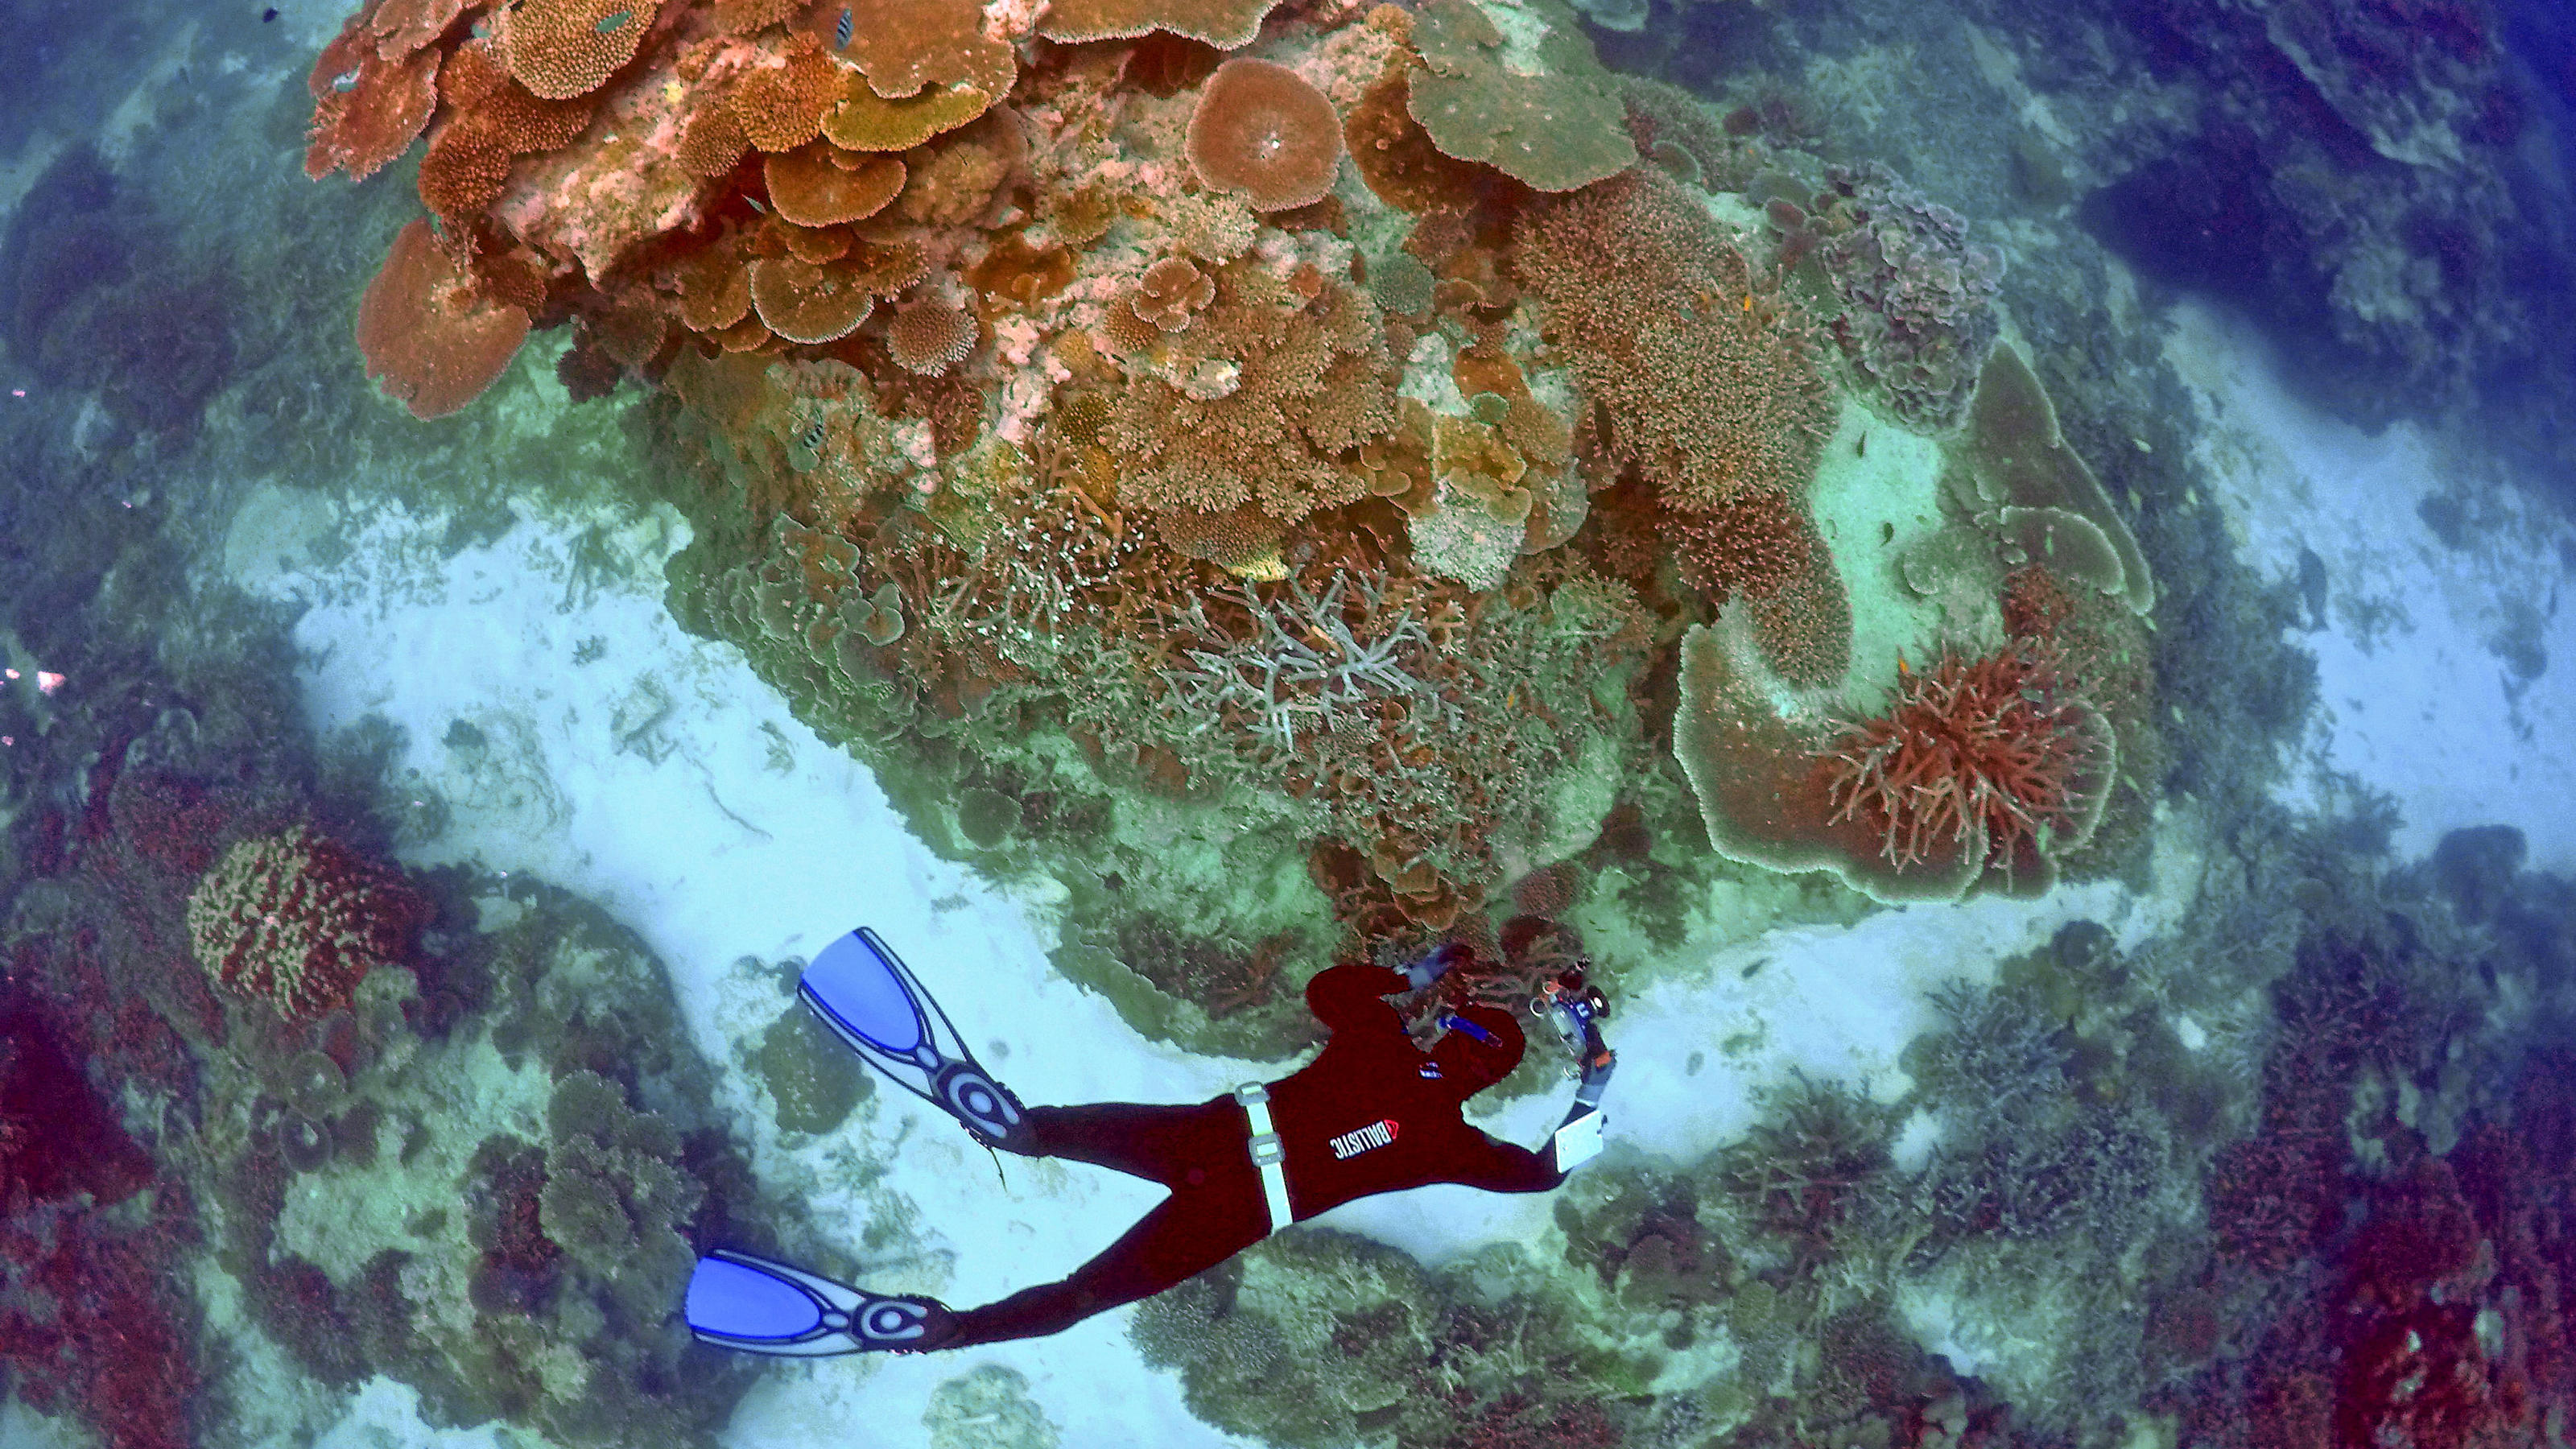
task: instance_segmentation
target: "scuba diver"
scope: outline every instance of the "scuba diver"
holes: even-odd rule
[[[799,998],[868,1063],[956,1118],[981,1145],[1004,1152],[1093,1163],[1163,1184],[1172,1194],[1070,1277],[961,1312],[925,1296],[876,1294],[748,1253],[717,1248],[699,1260],[686,1293],[685,1320],[704,1343],[774,1356],[815,1357],[864,1351],[925,1352],[1054,1334],[1092,1315],[1151,1296],[1224,1262],[1274,1232],[1356,1198],[1445,1182],[1510,1193],[1550,1191],[1602,1145],[1600,1099],[1615,1063],[1597,1029],[1603,998],[1571,970],[1532,1002],[1581,1053],[1578,1099],[1542,1153],[1496,1140],[1462,1121],[1465,1100],[1508,1075],[1522,1059],[1526,1040],[1513,1014],[1489,1004],[1445,1011],[1427,1055],[1385,997],[1428,988],[1471,953],[1453,942],[1401,971],[1358,961],[1331,966],[1308,982],[1305,1001],[1332,1033],[1321,1054],[1294,1074],[1193,1105],[1103,1104],[1028,1107],[976,1064],[944,1013],[882,939],[864,927],[825,947],[801,976]]]

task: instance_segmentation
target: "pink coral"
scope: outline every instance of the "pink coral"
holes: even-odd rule
[[[370,968],[403,959],[428,912],[397,872],[375,864],[332,838],[298,825],[282,833],[242,840],[232,845],[199,882],[188,901],[187,924],[195,956],[204,968],[235,993],[265,1001],[290,1020],[315,1017],[347,1003]]]

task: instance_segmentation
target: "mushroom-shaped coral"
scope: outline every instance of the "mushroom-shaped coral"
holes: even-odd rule
[[[346,1004],[370,968],[405,956],[427,908],[394,871],[375,865],[336,840],[299,825],[281,833],[237,841],[200,879],[188,901],[187,924],[195,958],[223,984],[241,995],[264,1000],[290,1021],[311,1018]]]
[[[1215,282],[1186,257],[1167,257],[1148,267],[1129,305],[1136,317],[1169,334],[1186,330],[1192,316],[1215,300]]]
[[[414,220],[399,233],[382,267],[362,297],[355,336],[370,376],[379,379],[387,394],[405,403],[416,417],[428,420],[455,412],[478,397],[508,364],[526,337],[530,319],[524,309],[489,297],[476,278],[444,250],[427,222]]]
[[[1329,99],[1295,72],[1269,62],[1240,58],[1227,61],[1207,80],[1187,128],[1186,152],[1199,177],[1212,188],[1245,195],[1257,210],[1272,211],[1309,205],[1330,192],[1342,150],[1342,129]]]
[[[908,171],[902,161],[887,156],[865,156],[846,168],[834,157],[819,153],[829,148],[810,147],[766,156],[762,167],[770,202],[779,216],[802,227],[822,227],[864,219],[883,209],[904,186]]]
[[[964,359],[973,349],[979,338],[979,324],[973,315],[955,303],[942,298],[933,298],[901,306],[887,324],[886,339],[890,356],[900,366],[918,375],[937,376]]]
[[[792,342],[811,345],[833,341],[854,331],[873,310],[874,298],[862,278],[842,268],[806,262],[791,256],[758,260],[748,267],[752,302],[761,322],[771,331]]]
[[[655,6],[648,0],[524,0],[496,11],[495,32],[511,74],[533,94],[545,99],[569,99],[599,89],[611,74],[634,58],[652,24]]]

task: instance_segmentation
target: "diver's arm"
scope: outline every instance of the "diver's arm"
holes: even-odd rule
[[[1409,989],[1403,976],[1393,970],[1365,962],[1343,962],[1315,975],[1307,984],[1304,995],[1310,1012],[1324,1025],[1337,1032],[1354,1027],[1370,1031],[1382,1026],[1400,1036],[1405,1029],[1401,1015],[1384,998]]]
[[[1476,1131],[1477,1146],[1461,1154],[1462,1159],[1447,1180],[1488,1191],[1518,1193],[1548,1191],[1560,1185],[1567,1176],[1555,1166],[1552,1142],[1547,1149],[1536,1153]]]

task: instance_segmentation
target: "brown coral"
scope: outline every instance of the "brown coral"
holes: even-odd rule
[[[199,881],[188,900],[187,923],[194,954],[207,971],[240,995],[266,1001],[287,1020],[309,1019],[346,1004],[371,968],[404,958],[429,910],[396,871],[376,865],[339,842],[299,825],[277,835],[236,841]]]
[[[307,176],[317,180],[335,170],[345,170],[353,180],[362,180],[402,154],[427,125],[437,102],[436,79],[441,57],[432,50],[390,61],[380,58],[368,32],[354,19],[316,62],[308,82],[316,103],[305,162]]]
[[[370,376],[381,380],[385,393],[405,403],[416,417],[427,419],[454,413],[479,396],[508,364],[526,337],[530,318],[524,309],[489,298],[472,275],[441,248],[427,221],[414,220],[399,233],[383,265],[362,298],[355,334]]]
[[[821,50],[800,33],[778,65],[753,71],[740,82],[727,103],[748,144],[764,152],[788,152],[813,141],[821,134],[824,116],[840,103],[842,95],[842,70]]]
[[[1847,593],[1825,547],[1801,519],[1808,542],[1806,562],[1799,574],[1767,595],[1754,596],[1748,605],[1753,640],[1768,664],[1787,682],[1802,689],[1823,689],[1839,681],[1851,665],[1852,617]]]
[[[1160,536],[1167,547],[1185,557],[1207,561],[1227,570],[1243,570],[1277,554],[1282,535],[1278,524],[1250,505],[1216,513],[1182,510],[1160,515]]]
[[[874,95],[889,99],[911,97],[932,86],[969,85],[991,97],[1008,92],[1017,74],[1012,47],[985,34],[983,8],[974,0],[824,0],[807,11],[806,30],[826,49],[857,65]]]
[[[1193,315],[1215,299],[1215,282],[1187,258],[1170,256],[1149,266],[1129,304],[1135,316],[1164,332],[1178,332],[1186,329]]]
[[[1039,31],[1049,40],[1066,43],[1139,37],[1157,29],[1229,50],[1246,44],[1258,35],[1262,20],[1280,0],[1058,0],[1048,8]]]
[[[907,371],[926,376],[939,376],[971,353],[979,338],[979,324],[964,308],[944,299],[931,299],[900,308],[886,326],[886,340],[890,357]]]
[[[1612,454],[1638,467],[1673,508],[1706,511],[1747,490],[1803,496],[1836,413],[1834,398],[1816,365],[1803,320],[1753,291],[1748,267],[1678,182],[1658,171],[1625,174],[1528,213],[1517,231],[1516,272],[1547,304],[1547,330],[1569,358],[1587,397],[1610,413]]]
[[[585,95],[601,87],[611,75],[634,58],[652,24],[655,8],[649,0],[520,0],[495,12],[494,33],[510,73],[536,97],[558,100]]]
[[[464,10],[463,0],[387,0],[366,16],[369,30],[378,38],[377,53],[382,60],[394,61],[417,52],[441,37]]]
[[[981,117],[997,99],[996,93],[969,84],[925,87],[916,95],[892,100],[878,95],[861,78],[853,77],[836,105],[824,116],[823,131],[835,145],[851,151],[890,152],[905,151]]]
[[[791,256],[754,261],[748,269],[750,297],[761,321],[771,332],[792,342],[811,345],[833,341],[854,331],[871,313],[875,298],[861,280],[841,267],[809,263]]]
[[[1207,186],[1247,196],[1258,211],[1282,210],[1311,204],[1329,193],[1342,151],[1342,129],[1329,99],[1295,72],[1269,62],[1239,58],[1224,63],[1206,83],[1188,124],[1186,148],[1191,165]]]
[[[811,146],[794,151],[770,154],[763,158],[764,180],[771,204],[779,216],[802,227],[822,227],[864,219],[883,209],[905,185],[907,172],[903,162],[887,156],[866,156],[847,169],[821,151],[829,149]]]
[[[1757,599],[1774,595],[1806,572],[1813,547],[1812,529],[1797,501],[1775,490],[1761,489],[1739,493],[1715,509],[1678,516],[1675,531],[1675,562],[1684,583],[1719,602],[1734,594]]]

